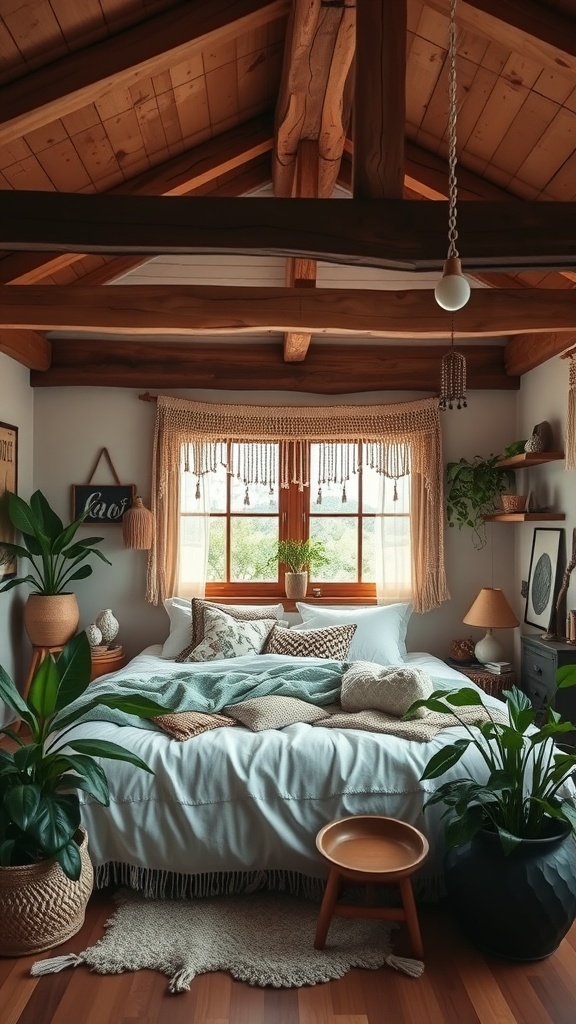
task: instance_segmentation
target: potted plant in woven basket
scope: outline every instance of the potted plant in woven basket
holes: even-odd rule
[[[292,539],[278,540],[274,552],[266,562],[266,569],[279,563],[285,566],[284,584],[286,596],[290,599],[297,600],[305,597],[308,584],[308,575],[329,562],[323,542],[308,539],[301,540]]]
[[[525,693],[516,688],[506,692],[509,725],[491,717],[491,709],[478,690],[467,687],[454,692],[437,690],[427,699],[414,702],[405,717],[414,717],[421,709],[458,716],[459,709],[477,705],[485,707],[488,721],[476,727],[461,723],[467,735],[444,746],[432,756],[421,777],[423,781],[434,780],[449,772],[451,777],[428,796],[423,807],[442,805],[447,849],[444,866],[449,901],[462,928],[472,942],[491,953],[513,960],[538,960],[554,952],[576,917],[576,790],[571,779],[576,769],[575,748],[555,745],[573,735],[576,725],[562,720],[551,704],[542,711],[534,709]],[[479,781],[462,766],[458,775],[453,770],[463,757],[485,762],[485,781]],[[558,687],[576,685],[576,665],[558,670]]]
[[[12,492],[7,495],[7,510],[10,521],[22,537],[22,544],[0,542],[0,556],[15,557],[29,561],[29,574],[13,578],[0,587],[1,593],[25,582],[32,588],[24,609],[24,626],[32,644],[39,647],[55,647],[63,645],[75,632],[80,618],[76,595],[68,590],[72,581],[88,578],[94,570],[86,562],[94,555],[111,566],[111,562],[96,547],[104,538],[94,537],[78,539],[76,535],[86,516],[86,511],[66,527],[54,511],[41,491],[37,489],[28,503]]]
[[[0,666],[0,699],[22,719],[29,733],[29,740],[5,726],[0,731],[12,739],[15,750],[0,749],[0,956],[28,955],[60,944],[77,932],[83,923],[86,904],[92,890],[93,872],[88,853],[88,839],[81,825],[78,790],[84,790],[105,806],[110,801],[106,774],[95,757],[125,761],[147,771],[151,771],[140,758],[113,742],[85,739],[66,740],[66,732],[98,704],[144,717],[162,714],[167,710],[146,697],[105,694],[74,707],[74,703],[89,687],[91,663],[89,644],[84,632],[70,640],[56,661],[51,654],[42,662],[35,673],[26,702]]]

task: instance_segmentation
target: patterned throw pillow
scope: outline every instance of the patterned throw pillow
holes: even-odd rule
[[[253,731],[258,732],[267,729],[280,729],[297,722],[311,723],[329,717],[329,713],[324,709],[297,698],[279,695],[270,695],[246,700],[237,704],[228,706],[223,710],[227,715],[237,720]]]
[[[271,632],[265,647],[265,653],[272,653],[302,657],[313,657],[343,661],[347,658],[350,645],[357,627],[353,624],[339,626],[333,626],[321,629],[311,629],[304,632],[298,632],[275,625]]]
[[[184,741],[216,728],[236,726],[237,722],[232,718],[221,714],[191,711],[187,712],[175,712],[153,717],[152,721],[173,738],[180,741]]]
[[[189,662],[200,662],[230,659],[245,655],[261,653],[271,630],[277,620],[272,618],[250,621],[238,620],[227,613],[208,607],[204,611],[204,638],[190,653],[185,660]],[[178,660],[182,660],[181,655]]]
[[[204,621],[204,614],[206,609],[215,609],[223,612],[238,620],[249,621],[274,618],[278,621],[285,612],[282,603],[268,606],[250,607],[243,608],[230,605],[222,605],[197,598],[191,598],[191,626],[190,641],[184,649],[176,656],[175,661],[181,663],[190,660],[190,653],[203,641],[205,628]]]

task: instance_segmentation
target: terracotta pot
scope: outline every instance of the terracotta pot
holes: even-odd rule
[[[33,645],[39,647],[51,647],[64,645],[75,633],[79,622],[79,611],[76,595],[71,593],[56,595],[44,595],[32,594],[28,597],[24,610],[24,625],[29,638]]]
[[[286,571],[284,581],[286,597],[294,600],[303,599],[306,595],[308,583],[308,573],[306,571],[295,573]]]
[[[84,922],[86,906],[93,887],[93,869],[88,852],[88,839],[85,830],[80,828],[75,838],[79,846],[82,864],[79,881],[69,879],[55,860],[43,861],[32,865],[0,867],[0,919],[2,923],[0,934],[0,956],[12,957],[33,954],[59,945],[78,932]]]

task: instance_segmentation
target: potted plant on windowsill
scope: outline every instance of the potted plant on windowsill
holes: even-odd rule
[[[106,774],[95,757],[124,761],[147,771],[152,771],[140,758],[115,743],[99,740],[65,738],[67,731],[97,705],[120,709],[145,718],[165,713],[167,709],[145,697],[104,694],[77,707],[71,706],[89,688],[91,667],[90,648],[85,632],[71,639],[56,661],[51,655],[40,664],[34,676],[26,702],[0,666],[0,700],[19,715],[29,731],[29,740],[5,726],[0,731],[12,739],[15,750],[0,750],[0,956],[20,956],[56,946],[77,932],[83,923],[86,904],[92,889],[93,873],[87,850],[87,836],[81,826],[78,790],[84,790],[105,806],[110,802]]]
[[[468,735],[444,746],[432,756],[421,777],[424,782],[451,772],[452,778],[439,786],[423,805],[443,804],[446,836],[445,879],[449,898],[461,926],[472,941],[490,952],[510,959],[531,960],[551,955],[576,917],[576,823],[575,790],[571,778],[576,768],[576,754],[554,745],[576,729],[549,706],[538,713],[521,690],[505,691],[510,724],[503,724],[491,718],[479,726],[462,725]],[[438,689],[428,699],[415,702],[405,715],[412,718],[420,709],[458,716],[458,708],[481,705],[491,714],[479,691],[468,687],[452,692]],[[484,783],[473,780],[465,769],[459,777],[452,771],[467,752],[483,760],[487,774]],[[576,685],[576,673],[558,672],[558,687]]]
[[[322,542],[308,538],[303,540],[287,539],[277,541],[274,552],[267,561],[265,567],[269,569],[278,563],[285,566],[285,572],[284,583],[286,596],[290,599],[301,599],[305,597],[308,583],[308,574],[327,564],[329,560],[325,552],[325,547]]]
[[[76,595],[68,590],[72,581],[88,578],[94,570],[85,562],[94,555],[110,566],[111,562],[95,547],[104,539],[100,537],[77,538],[77,532],[84,520],[86,511],[66,527],[54,511],[41,491],[37,490],[31,497],[30,504],[14,493],[8,493],[7,510],[10,521],[22,537],[22,544],[0,542],[0,556],[24,559],[30,563],[30,574],[11,579],[0,588],[2,593],[26,582],[32,589],[24,610],[24,624],[32,645],[43,647],[62,646],[75,632],[80,618]]]

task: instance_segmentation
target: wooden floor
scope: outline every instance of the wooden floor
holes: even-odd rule
[[[39,957],[0,960],[0,1024],[213,1024],[576,1024],[576,924],[553,957],[533,964],[515,965],[482,956],[463,939],[444,908],[438,905],[419,909],[425,947],[426,971],[420,979],[413,979],[387,968],[376,971],[354,970],[338,981],[300,989],[256,989],[218,972],[195,978],[189,993],[168,995],[166,978],[158,972],[146,971],[115,976],[98,976],[82,966],[49,976],[30,978],[30,964]],[[82,950],[101,937],[104,923],[114,908],[110,896],[92,898],[83,930],[58,950],[58,954]],[[395,953],[408,952],[400,932],[395,938]]]

